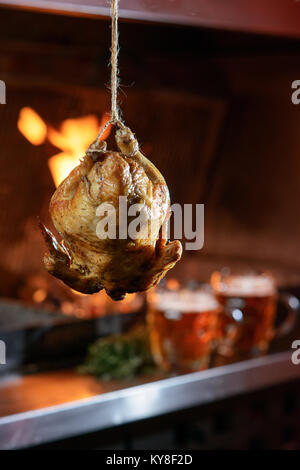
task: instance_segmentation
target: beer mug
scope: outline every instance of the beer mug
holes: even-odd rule
[[[219,318],[220,340],[215,360],[215,366],[263,355],[267,352],[270,342],[274,337],[278,337],[288,333],[293,329],[298,311],[299,303],[297,298],[287,293],[278,293],[274,277],[269,273],[233,273],[227,269],[213,273],[211,277],[211,285],[214,290],[216,298],[222,308]],[[278,328],[274,327],[277,304],[278,300],[286,306],[286,318]]]
[[[210,286],[179,287],[172,279],[173,287],[168,281],[166,287],[159,287],[148,294],[148,302],[147,321],[149,329],[151,348],[154,360],[163,370],[175,372],[187,372],[206,369],[210,364],[211,353],[217,344],[219,307]]]

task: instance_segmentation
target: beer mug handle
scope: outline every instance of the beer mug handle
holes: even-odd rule
[[[287,311],[285,319],[281,323],[275,330],[274,338],[279,338],[288,334],[292,331],[296,323],[299,314],[300,306],[300,302],[298,298],[286,292],[281,292],[278,297],[278,301],[286,307]]]

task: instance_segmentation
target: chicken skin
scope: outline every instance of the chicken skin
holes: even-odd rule
[[[44,264],[47,271],[64,282],[73,289],[90,295],[104,288],[114,301],[123,299],[127,293],[147,290],[154,286],[181,257],[182,247],[179,241],[168,242],[165,235],[170,211],[170,201],[168,188],[163,177],[154,165],[139,152],[138,144],[131,130],[123,126],[116,131],[115,135],[119,152],[106,150],[106,142],[97,140],[90,146],[81,162],[58,187],[50,202],[50,214],[55,227],[63,240],[59,243],[51,232],[42,223],[40,226],[49,251],[44,258]],[[124,227],[129,228],[139,214],[143,215],[140,219],[137,232],[133,237],[124,232]],[[106,230],[108,221],[111,221],[113,236]],[[140,211],[137,215],[130,212],[136,204]],[[125,202],[125,212],[120,210],[120,198]],[[124,223],[124,213],[128,217]]]

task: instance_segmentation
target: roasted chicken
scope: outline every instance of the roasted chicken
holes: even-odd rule
[[[127,293],[147,290],[158,283],[168,270],[172,268],[181,256],[182,247],[179,241],[168,242],[165,234],[170,210],[170,201],[168,188],[163,177],[157,169],[139,150],[137,141],[128,127],[120,126],[117,130],[115,136],[119,151],[108,151],[106,142],[98,139],[90,146],[81,162],[58,187],[51,200],[50,207],[50,214],[55,227],[63,240],[59,243],[49,229],[40,224],[49,251],[44,258],[44,264],[47,271],[63,281],[73,289],[90,295],[103,289],[115,300],[123,299]],[[119,232],[121,227],[119,200],[119,196],[125,196],[127,210],[134,204],[139,204],[145,216],[139,227],[138,236],[133,239],[129,236],[120,236]],[[117,238],[109,237],[99,229],[99,223],[107,213],[99,215],[98,207],[106,203],[116,211],[115,225]],[[127,225],[134,219],[129,211]]]

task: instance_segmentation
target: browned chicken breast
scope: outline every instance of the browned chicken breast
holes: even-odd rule
[[[48,272],[60,279],[72,288],[80,292],[91,294],[103,289],[115,300],[120,300],[128,293],[147,290],[154,286],[180,258],[182,249],[179,241],[168,242],[162,232],[162,227],[166,228],[169,215],[170,202],[168,188],[163,177],[154,165],[139,152],[137,141],[131,131],[123,126],[116,131],[116,140],[120,152],[107,151],[105,142],[97,141],[91,145],[82,161],[59,186],[51,199],[50,212],[54,224],[63,241],[58,243],[52,233],[41,223],[41,228],[49,250],[44,259],[44,264]],[[141,214],[137,234],[133,237],[123,231]],[[107,231],[104,222],[104,217],[111,222],[112,234]],[[136,203],[141,211],[137,214],[131,214],[130,210]],[[120,210],[120,195],[125,203],[125,212]],[[124,213],[129,214],[124,222]]]

